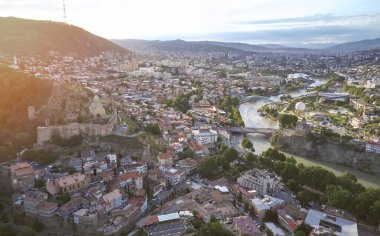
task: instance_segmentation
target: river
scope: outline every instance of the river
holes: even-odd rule
[[[244,103],[240,105],[239,110],[246,127],[265,128],[279,128],[278,122],[268,118],[261,116],[257,113],[257,109],[269,103],[278,102],[282,94],[277,95],[266,97],[261,98],[255,101]],[[294,156],[297,161],[305,164],[306,165],[315,165],[320,166],[335,173],[335,174],[339,175],[347,171],[354,173],[357,177],[360,183],[367,187],[373,187],[378,188],[380,185],[380,179],[378,176],[366,173],[356,170],[352,168],[341,166],[335,164],[327,163],[320,162],[297,156]],[[252,143],[256,154],[259,154],[266,150],[271,146],[269,140],[265,135],[257,134],[247,134]],[[304,95],[309,93],[304,89],[300,90],[289,93],[292,97],[296,97]],[[324,80],[315,80],[315,82],[309,86],[312,87],[324,84]]]
[[[257,113],[257,109],[267,104],[279,101],[279,98],[284,94],[279,94],[281,95],[277,95],[266,97],[261,98],[255,101],[244,103],[240,105],[239,110],[246,127],[265,128],[273,128],[278,129],[279,125],[277,121],[261,116]],[[248,136],[252,142],[255,149],[255,153],[259,154],[263,151],[267,150],[270,146],[269,142],[265,135],[257,134],[249,134]],[[289,93],[292,97],[296,97],[304,95],[310,93],[303,89]],[[314,87],[323,84],[325,80],[315,80],[315,82],[309,86]]]

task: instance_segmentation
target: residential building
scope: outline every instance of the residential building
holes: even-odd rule
[[[86,199],[82,197],[78,197],[71,199],[71,200],[60,207],[60,213],[61,217],[66,218],[68,218],[71,214],[79,209],[83,208],[87,208],[89,205],[89,201]]]
[[[106,158],[108,166],[109,167],[111,167],[109,168],[113,167],[117,165],[117,158],[116,154],[107,154]]]
[[[96,154],[94,150],[87,150],[85,151],[81,151],[81,158],[85,161],[83,162],[94,161],[96,160]]]
[[[157,196],[158,194],[162,192],[163,188],[164,188],[162,184],[158,181],[151,179],[148,178],[149,187],[152,192],[153,197]]]
[[[140,161],[138,162],[131,162],[125,165],[123,165],[125,172],[138,172],[140,175],[146,173],[148,169],[147,164],[145,161]]]
[[[92,225],[96,225],[98,221],[98,216],[97,212],[90,211],[89,209],[83,208],[82,208],[73,213],[73,217],[74,221],[75,224]]]
[[[37,191],[29,191],[25,193],[25,197],[23,199],[25,213],[28,214],[37,215],[43,217],[51,217],[56,213],[58,208],[58,203],[48,202],[45,200],[48,198],[47,193],[45,193]]]
[[[380,141],[377,142],[369,141],[366,144],[366,152],[371,152],[378,153],[379,155],[380,151]]]
[[[186,169],[180,169],[170,168],[165,173],[166,178],[167,176],[169,183],[172,185],[170,186],[174,186],[178,184],[186,179]]]
[[[164,165],[171,165],[173,162],[173,152],[172,154],[171,150],[166,150],[166,152],[160,153],[159,154],[157,157],[157,159],[159,163],[159,164]]]
[[[237,183],[241,186],[249,189],[253,189],[256,190],[259,195],[264,195],[268,194],[272,192],[275,186],[275,175],[267,171],[262,170],[258,169],[253,169],[246,172],[241,176],[237,179]]]
[[[186,174],[189,175],[195,173],[197,170],[198,164],[196,160],[192,158],[186,158],[179,161],[178,161],[177,165],[182,168],[185,168],[186,170]]]
[[[261,236],[262,234],[260,230],[253,220],[250,216],[238,216],[240,217],[236,217],[233,219],[234,229],[238,234],[239,235],[244,235]]]
[[[122,196],[119,189],[116,189],[111,192],[104,195],[103,196],[103,206],[105,207],[105,211],[108,212],[118,207],[123,203]]]
[[[79,158],[73,158],[69,160],[68,165],[70,167],[76,168],[74,169],[78,172],[82,171],[83,160]]]
[[[48,197],[47,194],[39,191],[27,191],[26,193],[25,191],[25,196],[23,199],[24,206],[25,212],[26,213],[34,214],[38,214],[38,206],[41,202],[46,201],[47,197]]]
[[[267,230],[271,231],[274,236],[284,236],[286,235],[284,231],[273,223],[269,222],[266,222],[265,225]]]
[[[111,181],[111,187],[112,189],[121,188],[126,188],[127,186],[131,186],[135,188],[137,190],[139,190],[143,188],[143,179],[141,175],[140,176],[138,172],[128,172],[128,173],[117,176],[114,180]]]
[[[208,129],[201,129],[199,130],[192,130],[193,137],[195,141],[199,144],[207,144],[216,142],[217,140],[218,135],[216,130]]]
[[[48,181],[47,184],[47,191],[52,194],[54,195],[60,192],[62,192],[66,191],[71,193],[82,189],[88,186],[90,182],[90,178],[88,177],[84,174],[78,173],[74,173],[74,174],[61,177],[56,179],[52,181]]]
[[[49,201],[44,201],[40,203],[37,208],[38,210],[38,215],[42,217],[50,217],[54,216],[57,212],[58,208],[58,203],[48,202]]]
[[[265,195],[264,198],[253,198],[251,201],[251,203],[255,210],[257,214],[260,218],[263,218],[265,214],[266,211],[271,210],[275,210],[284,205],[284,200],[272,197],[268,195]]]
[[[298,222],[292,218],[289,214],[287,214],[286,210],[282,209],[278,209],[277,211],[278,215],[278,220],[281,226],[285,228],[285,229],[291,233],[295,232],[298,226]]]
[[[21,162],[10,166],[10,172],[13,190],[23,190],[34,187],[35,179],[35,175],[32,167],[29,163],[25,162]]]
[[[327,235],[348,236],[358,236],[358,228],[356,222],[351,221],[335,216],[314,210],[310,209],[309,210],[305,220],[305,224],[307,224],[314,228],[310,235]]]

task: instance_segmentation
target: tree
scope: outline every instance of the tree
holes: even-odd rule
[[[302,223],[297,227],[295,232],[299,232],[300,231],[304,233],[306,235],[310,235],[310,231],[311,232],[313,228],[309,225],[304,223]]]
[[[45,184],[43,180],[41,179],[36,179],[35,182],[35,187],[38,188],[42,188]]]
[[[159,126],[156,124],[148,124],[144,129],[144,131],[150,133],[154,135],[160,135],[161,133]]]
[[[45,228],[45,227],[44,223],[43,223],[36,218],[32,226],[33,229],[37,232],[42,232]]]
[[[216,172],[216,171],[218,167],[217,163],[215,159],[216,158],[205,158],[207,159],[203,159],[200,164],[200,174],[204,177],[209,178],[213,177]]]
[[[372,206],[370,206],[369,213],[367,219],[371,224],[375,225],[379,225],[380,223],[380,200],[378,200],[374,202]]]
[[[250,166],[254,163],[256,162],[258,157],[252,153],[250,152],[248,152],[245,156],[245,160],[247,165]]]
[[[298,117],[294,115],[290,114],[281,113],[278,118],[279,124],[280,122],[281,127],[288,128],[294,128],[296,126],[298,119]]]
[[[244,137],[242,141],[242,146],[247,149],[252,149],[253,147],[253,145],[251,141],[246,137]]]
[[[182,159],[189,158],[193,158],[194,156],[194,151],[190,149],[187,149],[182,152],[179,152],[178,155],[179,158]]]
[[[306,236],[306,234],[302,231],[296,231],[294,235],[295,236]]]
[[[351,204],[352,206],[353,194],[348,190],[344,189],[340,186],[332,185],[328,185],[326,188],[326,193],[328,201],[328,204],[335,207],[343,209],[350,209]]]
[[[67,170],[70,175],[75,173],[76,171],[75,167],[71,166],[70,165],[67,169]]]
[[[354,202],[354,208],[356,211],[357,216],[362,219],[366,219],[366,217],[368,213],[370,208],[374,203],[375,201],[379,200],[380,197],[379,190],[375,190],[370,188],[371,189],[367,189],[367,191],[361,193],[355,197]]]
[[[37,235],[35,231],[31,229],[26,228],[26,229],[21,230],[19,234],[17,235],[20,236],[35,236]]]
[[[264,218],[263,216],[263,221],[267,221],[275,223],[278,223],[278,215],[277,211],[273,210],[267,210],[265,213]]]
[[[13,225],[8,223],[4,224],[0,224],[0,235],[12,236],[16,236],[16,232],[17,232]]]
[[[64,204],[71,200],[71,196],[69,192],[65,191],[63,193],[62,191],[59,195],[57,200],[61,203],[59,204]]]
[[[299,188],[298,183],[293,179],[289,179],[286,183],[286,187],[293,192],[298,192]]]
[[[235,149],[231,147],[232,148],[228,148],[223,154],[224,159],[228,162],[232,162],[239,158],[239,152]]]

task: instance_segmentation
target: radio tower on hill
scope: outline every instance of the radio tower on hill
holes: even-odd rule
[[[65,0],[63,0],[63,11],[64,23],[67,24],[66,8],[65,4]]]

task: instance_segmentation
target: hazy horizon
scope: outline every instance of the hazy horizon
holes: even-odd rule
[[[187,41],[208,41],[237,42],[255,44],[279,44],[287,46],[315,48],[349,42],[380,37],[380,2],[375,0],[327,1],[278,0],[256,1],[229,1],[197,0],[189,2],[183,2],[171,0],[155,1],[146,0],[142,1],[132,0],[126,1],[118,0],[104,1],[96,0],[92,1],[86,0],[80,1],[66,0],[67,23],[81,27],[95,34],[108,39],[122,39],[169,40],[181,39]],[[35,0],[37,1],[16,0],[12,1],[0,0],[0,16],[11,16],[31,19],[44,20],[63,21],[63,1]]]

